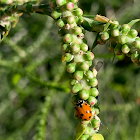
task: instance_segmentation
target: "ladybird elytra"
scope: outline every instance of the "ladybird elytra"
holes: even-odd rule
[[[75,108],[76,112],[78,117],[81,118],[82,121],[89,121],[90,120],[92,116],[92,112],[89,104],[87,103],[83,100],[80,100],[76,103]]]

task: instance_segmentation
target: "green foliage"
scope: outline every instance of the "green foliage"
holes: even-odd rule
[[[54,21],[50,18],[46,16],[33,13],[31,16],[27,15],[23,15],[19,20],[15,28],[10,31],[8,36],[3,41],[0,46],[0,140],[28,140],[33,139],[36,134],[40,135],[38,127],[42,120],[46,120],[46,128],[42,124],[45,135],[44,139],[51,140],[70,140],[74,138],[74,134],[73,133],[78,123],[74,118],[73,107],[70,100],[71,96],[69,93],[69,81],[70,77],[66,71],[66,66],[61,61],[61,56],[62,54],[60,44],[60,38],[57,33],[58,28],[54,25]],[[139,67],[132,63],[129,57],[123,55],[114,57],[114,54],[108,51],[108,42],[104,45],[98,45],[93,51],[95,54],[95,58],[94,65],[99,61],[103,61],[104,65],[98,73],[98,80],[99,82],[98,89],[100,93],[99,99],[100,113],[100,120],[109,128],[110,134],[102,125],[99,132],[108,140],[139,140],[140,136],[140,111],[139,107],[140,103],[139,99],[140,97],[140,71]],[[101,14],[113,19],[115,18],[122,24],[129,23],[131,20],[140,18],[139,1],[117,0],[110,1],[110,0],[103,1],[89,0],[88,1],[80,0],[79,7],[83,10],[85,14]],[[95,38],[95,34],[90,33],[86,33],[88,45],[91,48]],[[42,113],[43,107],[46,107],[46,98],[49,98],[50,93],[52,95],[51,103],[49,102],[48,112]],[[139,22],[132,26],[140,33]],[[0,8],[3,6],[0,2]],[[2,0],[3,3],[6,0]],[[96,111],[99,111],[98,107]],[[100,136],[101,139],[104,139]]]

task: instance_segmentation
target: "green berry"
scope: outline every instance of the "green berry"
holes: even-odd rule
[[[78,26],[77,26],[73,29],[73,33],[77,35],[80,35],[82,33],[82,29]]]
[[[73,87],[72,85],[71,92],[75,94],[75,93],[79,92],[82,88],[81,84],[80,83],[76,83]]]
[[[71,34],[67,34],[63,37],[63,41],[66,43],[71,43],[73,40],[73,38]]]
[[[85,43],[81,43],[80,45],[80,49],[85,52],[88,50],[88,45]]]
[[[76,84],[76,80],[74,79],[72,79],[70,83],[71,86]]]
[[[102,36],[101,34],[101,38],[104,42],[105,41],[109,39],[109,33],[107,32],[103,32]]]
[[[79,97],[83,100],[87,100],[89,97],[89,91],[84,89],[79,92]]]
[[[119,22],[117,21],[112,21],[114,22],[110,25],[110,29],[114,29],[118,27],[119,26]]]
[[[133,53],[132,52],[131,57],[132,62],[137,63],[139,60],[139,54],[135,53]]]
[[[75,20],[74,16],[70,16],[66,17],[66,19],[67,23],[71,24],[75,22]]]
[[[100,125],[100,120],[96,119],[92,119],[91,121],[93,128],[98,128]]]
[[[140,49],[140,41],[139,40],[135,40],[133,43],[133,46],[138,49]]]
[[[105,44],[105,41],[102,40],[100,35],[97,39],[97,43],[101,45]]]
[[[72,44],[71,47],[71,51],[74,53],[78,53],[80,50],[80,45],[78,44]]]
[[[94,87],[98,85],[98,80],[95,78],[91,78],[93,79],[89,79],[89,85],[92,87]]]
[[[85,132],[84,130],[84,134],[86,134],[90,135],[91,129],[91,128],[87,126]]]
[[[100,112],[100,108],[98,106],[94,106],[95,113],[97,116]]]
[[[69,62],[70,62],[72,58],[72,55],[69,53],[65,53],[62,58],[64,63],[64,61]]]
[[[65,0],[56,0],[56,4],[59,6],[61,6],[65,4],[66,4],[67,1]]]
[[[89,136],[90,135],[83,135],[77,140],[87,140]]]
[[[76,67],[76,63],[69,63],[67,66],[67,70],[70,74],[71,73],[75,72]]]
[[[131,38],[135,38],[138,34],[137,30],[133,29],[132,29],[128,32],[127,36]]]
[[[86,77],[87,79],[91,79],[94,78],[93,72],[89,70],[87,71],[86,72]]]
[[[88,51],[87,51],[85,55],[84,53],[84,56],[85,60],[89,61],[94,59],[94,54],[92,52]]]
[[[124,44],[121,49],[122,52],[126,54],[129,53],[130,49],[128,45]]]
[[[82,9],[78,8],[73,11],[73,12],[75,16],[82,16],[83,14],[83,13]]]
[[[123,24],[122,27],[122,34],[127,34],[129,32],[131,27],[130,28],[129,24]]]
[[[117,44],[115,47],[114,51],[116,55],[121,55],[122,53],[121,49],[122,45],[121,44]]]
[[[89,67],[92,66],[92,60],[88,61],[89,65]]]
[[[93,96],[89,96],[88,101],[88,103],[92,106],[96,104],[97,103],[97,99],[94,97]]]
[[[69,49],[69,44],[64,44],[61,46],[61,50],[64,52],[67,52]]]
[[[111,32],[111,36],[113,37],[117,37],[121,34],[120,33],[118,29],[113,29]]]
[[[60,20],[57,20],[56,25],[61,28],[65,25],[64,21],[62,19],[58,19]]]
[[[119,35],[119,42],[120,44],[124,44],[127,43],[127,37],[125,35],[121,35],[120,37]]]
[[[70,11],[72,11],[74,8],[74,3],[70,2],[69,1],[66,5],[66,9]]]
[[[83,71],[77,71],[74,73],[74,77],[76,80],[80,80],[83,79]]]
[[[62,13],[60,11],[56,11],[56,10],[51,13],[52,18],[56,19],[60,17]]]
[[[89,65],[88,61],[83,61],[85,62],[81,62],[80,65],[80,69],[84,71],[87,71],[89,69]]]
[[[99,95],[99,92],[97,88],[90,88],[89,93],[89,95],[95,97]]]

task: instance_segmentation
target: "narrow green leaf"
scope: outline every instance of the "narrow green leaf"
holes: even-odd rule
[[[86,129],[84,125],[83,124],[79,124],[76,129],[76,131],[75,140],[78,140],[83,134]]]
[[[130,26],[131,28],[136,22],[140,21],[140,19],[136,19],[131,21],[127,24]]]
[[[104,31],[102,32],[105,32],[108,28],[111,23],[109,22],[108,21],[104,27]]]

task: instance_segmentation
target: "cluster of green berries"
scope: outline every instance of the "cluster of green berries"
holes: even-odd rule
[[[54,9],[54,10],[51,14],[51,15],[54,19],[56,24],[59,28],[58,33],[62,38],[61,43],[61,49],[64,53],[61,60],[66,62],[67,70],[70,74],[72,78],[71,83],[70,81],[71,88],[71,92],[74,94],[72,98],[72,102],[75,106],[78,100],[83,100],[87,102],[90,106],[92,111],[92,117],[90,121],[83,121],[81,122],[86,128],[83,135],[81,136],[79,140],[90,140],[93,134],[97,132],[99,129],[100,124],[100,120],[97,115],[99,114],[98,102],[97,97],[99,93],[98,88],[97,90],[98,81],[96,77],[98,71],[94,68],[90,68],[92,65],[92,61],[94,58],[94,54],[90,51],[88,51],[88,47],[87,42],[84,38],[85,31],[81,24],[83,21],[83,12],[77,5],[78,0],[56,0],[55,2],[51,3],[51,7],[55,8]]]
[[[113,52],[117,55],[125,54],[130,57],[131,57],[132,62],[133,62],[138,65],[140,65],[140,38],[136,35],[138,35],[138,33],[135,29],[131,29],[131,26],[128,24],[124,24],[121,26],[118,21],[113,21],[110,25],[106,31],[100,33],[100,34],[97,40],[98,44],[104,44],[108,39],[109,41],[109,50]]]

